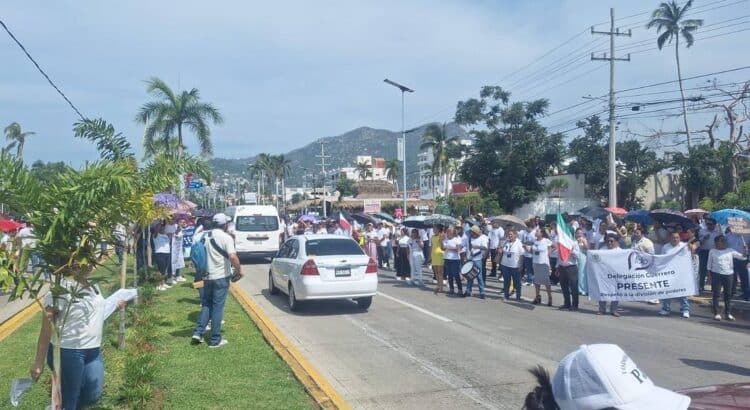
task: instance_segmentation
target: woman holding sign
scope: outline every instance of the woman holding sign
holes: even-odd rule
[[[612,250],[619,249],[619,241],[616,234],[608,233],[605,238],[605,245],[607,250]],[[622,316],[617,311],[619,303],[618,301],[610,301],[610,311],[613,316],[618,317]],[[602,315],[606,313],[606,309],[607,301],[598,301],[599,309],[596,315]]]

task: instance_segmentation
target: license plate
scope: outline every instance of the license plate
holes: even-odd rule
[[[347,277],[351,276],[351,268],[347,267],[345,268],[335,268],[335,276],[338,277]]]

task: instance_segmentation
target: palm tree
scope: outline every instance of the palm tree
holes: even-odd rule
[[[285,197],[285,179],[291,172],[291,161],[282,154],[278,155],[273,155],[269,156],[269,175],[273,177],[275,183],[277,188],[281,183],[281,191],[282,203],[286,204]],[[278,190],[277,192],[277,198],[279,195]]]
[[[457,137],[448,137],[446,131],[446,124],[444,123],[441,127],[436,124],[432,124],[425,129],[420,147],[421,150],[431,149],[433,157],[432,170],[432,174],[441,178],[447,194],[448,188],[448,183],[447,179],[448,173],[448,163],[451,158],[453,153],[458,145]]]
[[[143,105],[136,117],[136,121],[145,125],[144,146],[147,155],[151,156],[154,152],[153,148],[160,145],[156,140],[161,139],[161,145],[166,147],[171,145],[170,140],[176,138],[178,156],[182,156],[184,149],[183,129],[187,128],[195,134],[201,147],[201,155],[211,155],[213,150],[208,122],[215,124],[223,124],[223,119],[217,108],[208,103],[201,102],[198,90],[194,88],[189,91],[183,91],[177,94],[161,79],[154,77],[147,81],[147,92],[157,99]]]
[[[398,191],[398,181],[400,168],[401,166],[401,162],[395,159],[385,161],[385,173],[386,177],[393,182],[395,190]]]
[[[693,32],[703,25],[703,19],[685,19],[686,12],[692,6],[692,0],[688,0],[681,8],[674,0],[672,0],[668,3],[664,2],[652,13],[652,17],[646,27],[649,28],[656,26],[658,35],[657,40],[658,47],[660,51],[666,42],[671,43],[674,39],[678,79],[681,96],[682,107],[684,124],[687,138],[687,145],[689,150],[691,144],[691,138],[687,118],[685,98],[682,80],[679,53],[679,39],[681,35],[686,42],[686,47],[691,47],[694,42]]]
[[[360,180],[366,180],[366,178],[371,176],[373,175],[372,171],[371,167],[372,168],[370,164],[366,162],[360,162],[356,165],[355,170],[357,173]]]
[[[23,161],[23,151],[26,140],[28,137],[37,134],[34,132],[23,132],[21,126],[17,122],[13,122],[4,129],[4,132],[9,143],[7,147],[3,150],[6,152],[15,147],[16,149],[16,157],[19,161]]]
[[[258,197],[262,200],[265,190],[266,182],[271,179],[273,164],[272,156],[266,153],[262,153],[257,156],[254,164],[250,165],[249,169],[252,176],[258,178]]]

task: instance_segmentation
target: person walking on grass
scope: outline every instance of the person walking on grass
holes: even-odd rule
[[[197,324],[192,336],[191,344],[200,344],[203,340],[203,334],[210,319],[211,323],[211,336],[208,342],[210,348],[220,347],[228,343],[226,339],[222,339],[221,330],[225,303],[231,281],[235,281],[242,278],[240,262],[236,252],[233,238],[227,233],[228,225],[231,220],[227,215],[220,213],[213,216],[214,228],[206,234],[207,272],[204,282],[203,300],[201,302],[201,310]],[[234,275],[231,271],[234,267]]]
[[[550,277],[551,270],[550,261],[550,255],[553,249],[554,244],[549,238],[547,232],[543,229],[537,229],[535,242],[526,248],[532,252],[532,257],[534,276],[534,284],[536,293],[533,304],[541,304],[541,298],[540,291],[543,284],[547,294],[547,305],[552,307],[552,299]],[[557,260],[555,257],[555,265]]]
[[[734,321],[735,319],[731,313],[731,293],[733,285],[734,274],[733,263],[734,258],[743,260],[747,259],[745,255],[733,249],[728,247],[726,239],[724,235],[719,235],[714,240],[715,248],[709,251],[707,263],[707,271],[711,275],[712,299],[712,308],[715,320],[719,321],[723,319],[719,311],[719,297],[723,289],[724,309],[724,314],[727,320]]]
[[[171,240],[169,235],[167,232],[167,226],[166,221],[161,221],[155,226],[153,238],[153,246],[155,262],[160,275],[160,284],[157,288],[157,290],[164,291],[172,287],[173,282],[170,275],[171,267]]]
[[[444,282],[444,244],[445,236],[443,227],[438,225],[434,229],[434,234],[432,237],[430,242],[431,246],[431,264],[436,283],[436,288],[434,292],[436,294],[443,292]]]

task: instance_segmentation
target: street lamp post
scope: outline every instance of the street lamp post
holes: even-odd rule
[[[404,92],[414,92],[414,90],[386,78],[384,82],[397,88],[401,91],[401,116],[402,128],[401,126],[402,135],[400,143],[401,145],[400,153],[402,154],[403,174],[403,212],[404,218],[407,214],[407,187],[406,182],[407,178],[406,169],[406,150],[405,127],[405,105]]]

